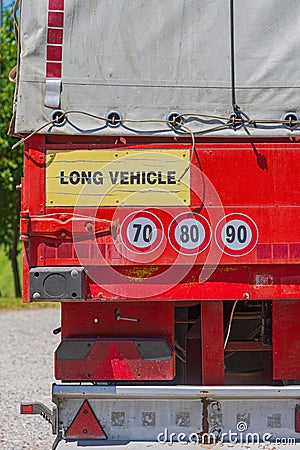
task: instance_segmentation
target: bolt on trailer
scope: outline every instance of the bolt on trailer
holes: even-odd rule
[[[21,239],[23,243],[23,302],[61,302],[61,327],[53,331],[62,337],[55,354],[55,379],[52,395],[53,411],[37,402],[21,404],[21,414],[40,414],[52,424],[55,449],[126,449],[161,448],[162,444],[186,449],[207,444],[229,448],[251,443],[253,448],[270,448],[300,442],[300,333],[297,319],[300,312],[299,157],[299,91],[298,29],[300,6],[295,0],[238,2],[181,0],[74,2],[70,0],[21,0],[20,5],[19,58],[12,133],[24,137],[24,175],[22,182]]]

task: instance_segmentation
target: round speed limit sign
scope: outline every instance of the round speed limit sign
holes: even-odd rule
[[[126,248],[134,253],[143,254],[149,253],[157,249],[161,243],[163,238],[163,225],[157,216],[150,212],[146,211],[137,211],[139,212],[134,212],[128,215],[122,223],[120,229],[120,233],[121,239]]]
[[[207,220],[202,215],[191,213],[182,213],[173,219],[169,227],[169,240],[174,249],[183,254],[188,255],[196,255],[204,251],[208,246],[211,240],[211,229]]]
[[[217,225],[215,232],[215,237],[218,247],[226,254],[230,256],[244,256],[253,250],[258,240],[258,229],[256,224],[249,216],[239,213],[232,213],[222,218]]]

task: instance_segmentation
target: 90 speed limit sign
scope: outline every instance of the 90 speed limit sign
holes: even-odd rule
[[[120,234],[122,242],[127,249],[135,253],[142,254],[150,253],[157,249],[161,243],[164,235],[162,223],[157,216],[150,212],[146,211],[137,211],[128,215],[122,223],[120,229]]]
[[[215,231],[215,239],[218,246],[224,253],[230,256],[244,256],[253,250],[257,243],[258,239],[258,229],[256,224],[249,216],[239,213],[232,213],[222,218],[217,225]]]
[[[173,219],[169,227],[169,241],[175,250],[185,255],[196,255],[204,251],[208,246],[211,240],[211,229],[207,220],[202,215],[191,213],[182,213]]]

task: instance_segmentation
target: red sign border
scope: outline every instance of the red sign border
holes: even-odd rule
[[[205,251],[211,242],[212,238],[212,229],[210,224],[207,219],[203,216],[197,213],[189,212],[184,212],[177,215],[171,222],[168,228],[168,235],[169,241],[174,250],[183,255],[188,256],[195,256]],[[175,227],[181,222],[176,220],[182,216],[187,216],[184,218],[191,218],[191,216],[197,220],[201,223],[205,230],[205,238],[198,248],[198,250],[194,249],[185,249],[182,251],[183,247],[179,245],[175,237]],[[198,219],[198,217],[202,219],[204,223]],[[210,238],[206,239],[206,237],[208,234]],[[173,241],[174,238],[175,244]]]
[[[141,210],[130,213],[122,222],[120,228],[120,236],[122,243],[126,249],[136,254],[148,254],[158,249],[162,242],[164,237],[164,229],[163,225],[161,221],[154,213],[144,210]],[[126,232],[123,231],[126,224],[126,231],[128,226],[132,219],[132,215],[134,218],[142,216],[148,218],[154,222],[157,226],[157,230],[162,232],[157,234],[156,241],[148,247],[144,247],[140,250],[139,247],[136,247],[128,240]],[[158,243],[155,242],[158,241]]]
[[[255,247],[258,241],[259,235],[258,228],[256,224],[252,218],[247,215],[243,213],[229,213],[220,220],[216,226],[214,235],[216,244],[220,250],[224,253],[229,256],[235,257],[239,257],[244,256],[250,253]],[[245,222],[251,229],[252,233],[252,237],[250,242],[244,249],[238,250],[233,250],[226,246],[223,242],[221,236],[221,232],[224,225],[231,220],[241,220]],[[223,244],[220,246],[220,242]],[[230,218],[230,220],[226,219]]]

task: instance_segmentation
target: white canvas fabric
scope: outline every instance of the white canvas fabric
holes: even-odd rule
[[[300,0],[237,0],[233,0],[234,28],[235,89],[233,94],[231,72],[232,68],[230,0],[65,0],[63,49],[60,106],[63,111],[78,111],[102,117],[115,110],[121,113],[125,121],[119,127],[109,127],[101,120],[79,113],[70,113],[66,125],[59,127],[46,126],[41,133],[113,135],[174,135],[173,129],[163,122],[171,111],[185,114],[185,128],[175,131],[180,134],[190,130],[209,136],[271,136],[298,135],[300,127],[291,130],[279,123],[269,123],[269,121],[279,121],[289,112],[298,114],[300,101]],[[45,106],[46,90],[46,61],[48,0],[22,0],[21,11],[20,57],[15,127],[15,133],[29,133],[41,127],[50,120],[53,109]],[[236,103],[249,123],[245,126],[228,127],[225,120],[234,112],[233,95]],[[152,120],[145,123],[127,122],[127,120]],[[197,115],[214,116],[204,118]]]

